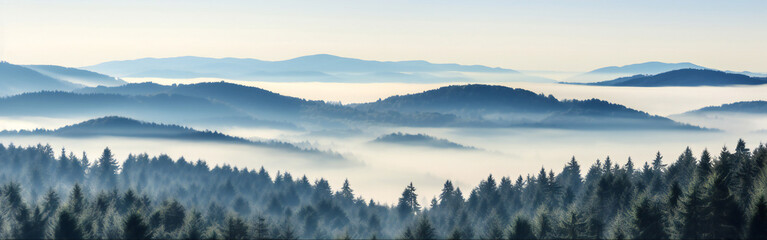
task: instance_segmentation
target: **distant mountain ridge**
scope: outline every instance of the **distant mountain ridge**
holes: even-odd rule
[[[515,70],[477,65],[443,64],[432,63],[420,60],[410,61],[385,61],[365,60],[342,57],[326,54],[318,54],[277,61],[268,61],[246,58],[212,58],[188,56],[182,57],[158,58],[147,58],[107,62],[81,68],[121,77],[195,78],[208,77],[243,80],[288,82],[305,81],[330,82],[472,82],[472,77],[462,76],[459,72],[505,74],[509,80],[543,81],[550,82],[554,80],[525,75]]]
[[[600,82],[587,84],[585,85],[604,86],[622,86],[645,87],[685,86],[717,86],[740,85],[754,85],[767,84],[767,78],[763,78],[751,77],[746,75],[740,74],[729,73],[721,71],[704,69],[680,69],[653,75],[638,75]]]
[[[731,103],[727,104],[723,104],[718,106],[710,106],[695,110],[684,113],[686,114],[693,114],[704,113],[717,112],[740,113],[765,114],[767,114],[767,101],[759,100],[757,101],[744,101]]]
[[[18,65],[11,64],[7,62],[0,62],[0,95],[9,95],[32,91],[53,90],[71,90],[82,87],[82,85],[76,84],[53,78],[31,69]]]
[[[122,80],[101,74],[84,70],[51,65],[16,65],[6,62],[0,62],[0,96],[5,95],[5,96],[29,92],[44,91],[68,91],[87,86],[96,86],[100,85],[109,86],[116,86],[126,84]]]
[[[125,84],[127,83],[121,79],[94,72],[85,70],[52,65],[23,65],[26,67],[51,77],[73,83],[91,87],[100,86],[117,86]]]
[[[590,83],[610,80],[623,77],[627,77],[637,75],[650,75],[657,74],[674,70],[685,69],[709,69],[689,62],[675,63],[666,63],[654,61],[620,66],[610,66],[597,69],[565,79],[564,82],[573,83]]]

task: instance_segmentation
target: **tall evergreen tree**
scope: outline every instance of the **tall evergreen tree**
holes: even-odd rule
[[[663,214],[657,203],[652,202],[648,199],[644,197],[634,209],[634,227],[637,233],[636,238],[639,239],[669,239],[669,235],[664,226],[664,221]]]
[[[402,194],[402,195],[399,199],[398,203],[397,208],[399,212],[402,217],[412,216],[412,214],[420,210],[420,205],[417,200],[417,195],[415,192],[415,188],[411,182],[405,189]]]
[[[437,238],[436,233],[436,231],[427,217],[422,217],[418,222],[416,226],[415,227],[414,235],[416,239],[427,240],[435,239]]]
[[[509,234],[508,239],[536,239],[533,229],[532,224],[525,218],[521,217],[517,217],[515,221]]]
[[[105,148],[101,156],[97,161],[92,172],[96,177],[102,187],[109,189],[115,187],[117,183],[117,178],[116,174],[119,169],[117,162],[109,148]]]
[[[151,230],[149,226],[145,222],[142,216],[137,212],[131,212],[126,218],[124,222],[123,233],[124,239],[151,239],[153,235]]]
[[[248,227],[246,223],[240,218],[235,216],[230,216],[227,220],[226,224],[222,230],[223,236],[225,239],[230,240],[249,239],[248,231]]]
[[[74,214],[72,214],[68,208],[64,210],[59,212],[58,216],[53,232],[53,239],[71,240],[84,239],[85,237],[82,231]]]

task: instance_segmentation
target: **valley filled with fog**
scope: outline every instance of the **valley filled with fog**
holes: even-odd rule
[[[688,145],[697,153],[707,148],[714,153],[741,138],[754,145],[765,141],[765,118],[760,115],[739,117],[734,115],[701,117],[679,116],[674,115],[704,107],[744,100],[767,100],[767,86],[681,87],[644,88],[638,87],[605,87],[547,83],[501,82],[491,84],[525,89],[538,93],[550,94],[559,99],[583,99],[598,98],[656,115],[668,116],[677,121],[720,130],[702,131],[678,130],[622,130],[618,129],[592,130],[537,128],[435,127],[392,126],[364,123],[346,125],[283,129],[259,126],[226,126],[214,123],[191,123],[185,125],[200,130],[206,129],[252,140],[280,140],[300,146],[338,153],[340,158],[325,157],[262,147],[236,144],[122,137],[80,137],[76,138],[0,136],[0,143],[20,145],[50,144],[54,149],[64,148],[75,153],[86,152],[90,156],[97,156],[104,147],[111,148],[117,160],[122,162],[130,154],[147,153],[151,155],[167,154],[174,159],[181,157],[192,161],[202,159],[212,166],[226,164],[240,168],[257,169],[262,166],[271,172],[286,171],[296,176],[306,175],[311,179],[327,178],[334,189],[338,189],[347,177],[359,196],[389,204],[395,203],[402,188],[411,182],[417,187],[420,201],[425,202],[438,195],[443,183],[448,179],[464,189],[470,189],[489,175],[517,177],[535,173],[542,168],[559,170],[573,156],[584,166],[589,166],[598,159],[604,160],[608,155],[614,162],[622,164],[630,157],[639,166],[654,159],[654,153],[660,151],[666,161],[674,161]],[[128,82],[153,82],[167,85],[222,81],[257,87],[287,96],[345,104],[371,102],[391,96],[409,94],[461,83],[374,83],[258,82],[206,78],[190,79],[124,78]],[[88,120],[88,117],[0,117],[2,129],[52,129]],[[378,137],[397,132],[413,134],[424,134],[474,148],[456,149],[373,141]],[[738,117],[740,123],[729,119]]]

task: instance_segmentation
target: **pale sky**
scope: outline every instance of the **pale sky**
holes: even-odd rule
[[[190,1],[135,0],[129,1],[91,0],[0,0],[0,59],[19,64],[52,64],[77,67],[108,61],[153,57],[187,56],[256,58],[266,60],[282,60],[305,55],[321,53],[372,60],[425,60],[438,63],[477,64],[521,70],[586,71],[601,67],[650,61],[687,62],[724,70],[767,72],[767,0],[742,1],[571,1],[445,1],[401,1],[397,0],[379,1],[238,1],[232,0]]]

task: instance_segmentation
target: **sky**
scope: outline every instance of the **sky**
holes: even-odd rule
[[[91,0],[0,0],[0,59],[18,64],[50,64],[79,67],[107,61],[154,57],[190,56],[255,58],[265,60],[283,60],[305,55],[324,53],[371,60],[425,60],[438,63],[476,64],[522,70],[587,71],[604,66],[623,65],[648,61],[687,62],[722,70],[767,72],[767,1],[714,1],[702,0],[656,1],[652,0],[634,1],[453,1],[447,0],[399,1],[238,1],[234,0],[196,1],[135,0],[131,1]]]

